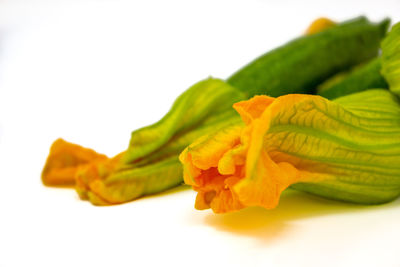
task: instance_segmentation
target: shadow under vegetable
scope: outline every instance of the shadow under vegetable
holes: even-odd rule
[[[335,214],[356,213],[361,213],[378,209],[385,209],[397,207],[400,203],[400,199],[387,204],[367,206],[334,201],[321,198],[297,191],[288,189],[281,196],[280,204],[275,209],[269,210],[259,207],[251,207],[236,212],[224,214],[216,214],[210,213],[205,216],[204,222],[219,231],[224,231],[239,235],[242,235],[264,240],[270,240],[288,234],[293,228],[292,223],[297,220],[326,216]]]

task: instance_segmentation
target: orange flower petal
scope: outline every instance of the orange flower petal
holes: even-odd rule
[[[305,104],[301,106],[304,111],[310,108],[307,102],[310,96],[300,95],[288,95],[283,97],[275,98],[264,96],[257,96],[249,100],[236,103],[234,106],[247,126],[233,126],[211,135],[203,137],[185,149],[179,158],[184,166],[185,183],[191,185],[198,193],[195,207],[199,209],[211,208],[214,212],[219,213],[237,210],[247,206],[261,206],[267,208],[273,208],[278,204],[281,193],[290,185],[298,182],[319,179],[320,175],[297,169],[295,165],[302,159],[286,155],[286,161],[280,161],[278,157],[283,155],[274,153],[274,145],[265,139],[272,123],[289,114],[298,101]]]
[[[78,145],[67,142],[62,139],[57,139],[51,146],[49,155],[42,173],[42,180],[45,185],[56,186],[75,185],[75,174],[79,168],[93,162],[107,160],[107,156],[98,153],[93,150],[82,147]]]
[[[249,100],[243,101],[238,102],[233,105],[234,109],[239,113],[242,119],[245,123],[246,125],[250,124],[253,120],[261,116],[261,115],[265,110],[268,106],[274,102],[275,98],[263,95],[258,95],[260,96],[255,96]]]

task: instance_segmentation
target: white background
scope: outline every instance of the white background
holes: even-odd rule
[[[182,188],[119,206],[96,207],[79,199],[74,190],[47,188],[40,183],[40,173],[52,142],[59,137],[112,156],[127,148],[131,130],[154,122],[166,113],[176,96],[192,84],[210,75],[224,79],[255,57],[301,34],[312,20],[322,15],[341,21],[364,13],[375,21],[389,15],[394,21],[400,21],[400,1],[394,1],[231,1],[132,1],[88,1],[0,1],[0,266],[268,266],[400,266],[399,242],[400,238],[400,201],[373,207],[356,206],[324,200],[294,192],[285,193],[278,208],[271,211],[253,208],[226,215],[216,215],[209,211],[198,211],[193,208],[195,192]]]

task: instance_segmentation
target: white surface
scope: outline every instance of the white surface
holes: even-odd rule
[[[125,149],[128,143],[131,130],[156,121],[167,111],[175,97],[193,83],[210,75],[224,78],[260,54],[300,34],[314,18],[323,15],[339,20],[366,13],[374,21],[389,15],[395,22],[400,20],[398,1],[326,1],[165,1],[66,1],[0,1],[0,266],[277,266],[400,266],[399,244],[400,236],[400,201],[377,207],[354,206],[323,200],[294,192],[284,195],[278,209],[271,211],[256,208],[226,215],[215,215],[208,211],[199,212],[193,208],[195,193],[190,190],[179,190],[175,192],[141,199],[127,204],[109,207],[96,207],[79,199],[73,190],[46,188],[40,184],[40,173],[52,141],[59,137],[97,150],[111,156]]]

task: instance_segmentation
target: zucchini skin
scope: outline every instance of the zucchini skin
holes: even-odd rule
[[[317,92],[320,95],[324,97],[329,99],[333,99],[350,94],[363,91],[369,89],[376,88],[389,89],[388,85],[386,81],[381,74],[381,58],[375,58],[366,64],[358,68],[350,73],[337,83],[327,88],[323,88],[323,84]]]
[[[336,26],[315,34],[298,38],[257,58],[227,79],[228,83],[251,96],[259,94],[265,94],[275,97],[286,94],[295,93],[314,93],[316,86],[334,74],[366,61],[376,56],[378,52],[381,40],[385,35],[390,22],[388,18],[377,24],[369,22],[365,17],[360,17],[353,20],[339,24]]]

